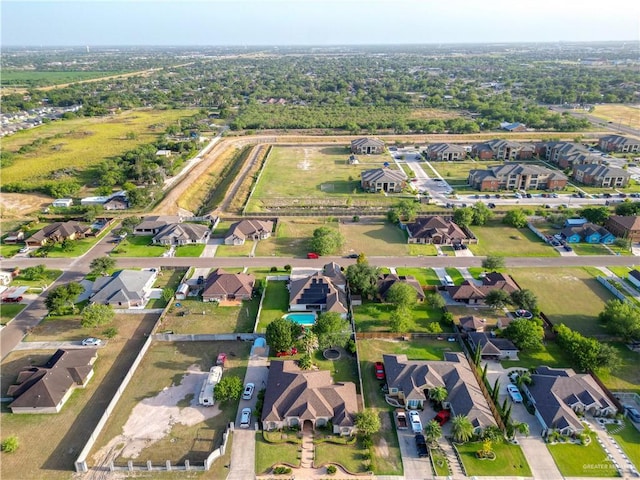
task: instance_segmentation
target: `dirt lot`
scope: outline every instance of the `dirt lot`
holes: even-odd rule
[[[52,200],[49,196],[38,194],[8,193],[3,192],[0,198],[0,216],[4,220],[14,219],[23,220],[30,215],[39,212],[44,208],[51,204]]]

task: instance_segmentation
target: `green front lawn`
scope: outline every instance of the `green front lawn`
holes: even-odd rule
[[[168,246],[152,245],[152,236],[137,236],[129,235],[117,245],[111,253],[110,256],[115,257],[160,257],[164,252],[168,250]]]
[[[315,444],[315,458],[314,463],[316,466],[336,463],[345,467],[349,472],[356,473],[362,473],[368,471],[370,462],[363,459],[363,455],[368,451],[363,447],[358,439],[354,444],[339,444],[326,441]]]
[[[617,433],[611,433],[612,430],[617,430],[618,425],[607,424],[607,430],[616,440],[630,460],[633,462],[636,467],[640,466],[640,433],[628,419],[625,419],[625,428]]]
[[[531,471],[526,459],[521,449],[518,445],[514,445],[507,443],[494,443],[492,448],[496,456],[495,460],[479,459],[475,456],[476,452],[482,448],[482,442],[470,442],[462,445],[455,445],[458,451],[461,459],[465,467],[467,475],[472,476],[501,476],[524,477],[531,477]]]
[[[483,226],[473,226],[472,231],[478,239],[478,244],[469,245],[469,249],[477,256],[496,255],[511,257],[519,256],[526,257],[540,256],[545,257],[551,257],[560,255],[555,249],[548,245],[527,228],[519,229],[504,225],[500,221],[494,220]]]
[[[617,276],[622,279],[626,279],[631,269],[630,267],[622,266],[608,266],[610,267],[606,267]]]
[[[0,244],[0,256],[5,258],[9,258],[12,257],[18,253],[19,251],[23,246],[24,245],[18,244],[20,245],[10,244]]]
[[[200,257],[200,256],[204,250],[205,246],[204,244],[193,244],[189,245],[180,246],[176,247],[175,256],[178,257]]]
[[[268,324],[269,324],[274,320],[281,317],[288,312],[289,298],[289,292],[287,289],[285,281],[268,281],[259,321],[258,328],[256,333],[264,333]]]
[[[519,361],[502,360],[501,365],[505,368],[519,367],[528,369],[535,368],[539,366],[548,366],[554,368],[566,368],[571,366],[571,360],[565,354],[565,353],[555,342],[547,341],[541,350],[533,352],[527,351],[521,351],[518,353]]]
[[[571,243],[570,245],[574,252],[578,255],[612,255],[611,250],[607,249],[604,245],[600,244],[578,243]]]
[[[249,301],[244,301],[241,306],[219,306],[217,302],[205,302],[189,299],[179,301],[181,307],[172,306],[163,320],[160,329],[161,331],[170,330],[177,334],[210,334],[233,333],[249,333],[253,331],[260,298],[255,298]]]
[[[634,352],[629,349],[622,342],[609,342],[610,345],[615,348],[621,361],[620,365],[611,371],[603,370],[598,370],[597,375],[608,388],[613,391],[627,391],[634,392],[640,395],[640,369],[638,365],[640,362],[640,353]]]
[[[395,272],[399,275],[410,275],[414,276],[421,286],[437,286],[442,285],[437,275],[432,268],[418,268],[398,267]]]
[[[31,288],[42,288],[43,286],[47,286],[51,284],[62,274],[62,270],[54,269],[45,269],[45,270],[41,278],[34,280],[29,280],[25,278],[21,275],[17,275],[13,280],[11,284],[12,287],[25,286]]]
[[[431,244],[408,244],[408,250],[410,256],[437,256],[437,250],[435,246]]]
[[[23,310],[27,305],[19,303],[3,303],[0,307],[0,319],[3,324],[11,320]]]
[[[391,331],[390,324],[391,313],[395,310],[395,306],[390,304],[374,303],[367,302],[353,308],[357,332],[374,332]],[[419,304],[418,302],[411,311],[412,317],[408,324],[406,332],[429,332],[429,324],[440,322],[442,313],[440,309],[434,309],[430,307],[425,303]],[[448,330],[444,326],[442,330]]]
[[[298,450],[300,447],[298,443],[271,443],[264,440],[262,432],[256,432],[255,460],[256,474],[268,474],[273,465],[285,463],[295,466],[299,466],[300,460]]]
[[[568,477],[617,477],[617,471],[612,463],[608,459],[606,454],[603,449],[597,441],[597,436],[594,432],[590,432],[591,442],[587,445],[581,445],[570,443],[560,443],[553,445],[549,444],[547,446],[558,468],[563,476]]]
[[[445,268],[446,272],[451,278],[456,286],[458,286],[462,284],[465,280],[461,273],[460,272],[457,268]]]
[[[253,249],[253,242],[251,241],[241,245],[219,245],[216,249],[215,257],[248,257]]]

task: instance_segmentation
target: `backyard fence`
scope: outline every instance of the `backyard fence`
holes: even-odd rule
[[[207,341],[254,341],[256,338],[264,336],[263,335],[252,333],[234,333],[212,334],[184,334],[162,333],[157,333],[152,336],[154,340],[168,342],[184,342]]]
[[[355,332],[356,340],[373,339],[389,339],[402,340],[406,341],[420,338],[424,338],[436,340],[444,340],[445,337],[458,339],[459,335],[458,333],[443,333],[439,334],[433,333],[405,333],[383,332]]]
[[[627,303],[631,303],[629,299],[619,290],[613,285],[609,282],[607,278],[602,276],[598,276],[597,279],[599,283],[600,283],[608,290],[618,299],[622,301]]]

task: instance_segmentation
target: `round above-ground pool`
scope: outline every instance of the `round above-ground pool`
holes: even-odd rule
[[[300,325],[306,326],[309,325],[314,325],[316,321],[316,314],[312,312],[298,312],[294,313],[291,313],[284,315],[284,318],[288,319]]]

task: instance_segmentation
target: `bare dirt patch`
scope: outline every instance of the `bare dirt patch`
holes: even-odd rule
[[[201,372],[199,365],[191,365],[188,369],[180,384],[167,387],[155,396],[143,400],[134,407],[127,421],[123,427],[123,433],[112,439],[106,446],[96,453],[95,457],[98,461],[107,455],[114,457],[114,450],[121,450],[118,455],[124,458],[137,458],[146,447],[160,440],[170,433],[173,425],[180,424],[187,426],[193,426],[217,415],[221,412],[218,406],[204,407],[197,405],[196,392],[206,377],[206,372]],[[186,398],[192,398],[188,406],[181,408],[178,404],[184,404]]]
[[[50,197],[38,194],[10,193],[3,193],[0,196],[0,216],[4,219],[24,219],[24,217],[37,212],[49,205],[52,201]]]

